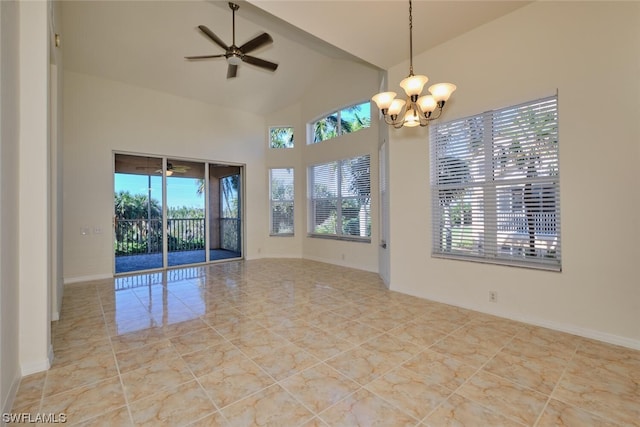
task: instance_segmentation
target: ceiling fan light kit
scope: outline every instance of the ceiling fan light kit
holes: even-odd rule
[[[188,56],[184,59],[191,60],[198,60],[224,57],[228,63],[227,78],[235,78],[237,75],[237,67],[243,62],[271,71],[275,71],[279,65],[247,54],[274,41],[268,33],[262,33],[239,47],[235,43],[235,12],[239,9],[239,5],[229,2],[228,4],[232,11],[232,42],[231,46],[226,45],[220,38],[207,27],[199,24],[198,28],[203,34],[220,47],[225,50],[225,54],[194,56]]]
[[[414,75],[413,69],[412,20],[412,1],[409,0],[409,38],[410,62],[409,75],[401,81],[400,85],[405,92],[407,97],[406,101],[401,99],[396,99],[396,93],[391,91],[376,94],[372,98],[382,113],[385,123],[396,128],[406,127],[427,126],[431,121],[440,117],[445,104],[456,89],[456,85],[449,83],[439,83],[429,87],[430,95],[422,95],[422,91],[429,79],[423,75]]]

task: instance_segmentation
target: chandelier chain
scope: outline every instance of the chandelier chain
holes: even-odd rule
[[[422,95],[422,91],[429,78],[424,75],[414,75],[413,66],[413,25],[412,0],[409,1],[409,75],[399,83],[406,93],[406,100],[396,99],[396,92],[389,91],[376,94],[372,98],[382,113],[385,123],[395,128],[421,126],[427,126],[431,121],[439,118],[442,113],[444,106],[452,92],[456,90],[456,85],[449,83],[437,83],[429,87],[430,95]]]
[[[412,21],[412,2],[413,1],[409,0],[409,28],[410,32],[409,36],[410,40],[410,72],[409,76],[414,75],[413,70],[413,51],[412,34],[412,30],[413,26]]]

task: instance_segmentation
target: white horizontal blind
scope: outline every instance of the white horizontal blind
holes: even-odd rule
[[[294,235],[294,170],[291,168],[274,168],[269,170],[270,178],[270,210],[271,214],[270,223],[270,235]]]
[[[557,270],[561,267],[559,175],[557,101],[556,96],[498,110],[450,122],[432,125],[430,132],[431,150],[432,226],[433,233],[432,252],[435,256],[480,260],[484,261]]]
[[[370,177],[370,155],[366,155],[347,159],[315,165],[309,167],[309,192],[310,206],[309,231],[310,235],[325,236],[331,236],[339,238],[370,241],[371,232]]]

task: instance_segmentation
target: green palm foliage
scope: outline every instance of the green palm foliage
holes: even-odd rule
[[[158,201],[152,197],[150,207],[148,201],[148,196],[144,194],[137,194],[133,195],[128,191],[122,191],[115,193],[115,214],[117,219],[152,219],[161,217],[162,210]]]
[[[352,133],[362,129],[370,127],[371,123],[370,110],[370,103],[366,103],[354,105],[327,115],[313,124],[314,137],[313,141],[315,143],[336,137],[343,134]]]

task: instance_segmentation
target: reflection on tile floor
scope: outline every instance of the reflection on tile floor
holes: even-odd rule
[[[65,413],[69,425],[265,426],[457,426],[640,426],[640,352],[387,291],[376,274],[305,260],[259,260],[232,262],[65,286],[61,319],[51,326],[55,357],[51,370],[22,378],[12,412],[38,414]]]

